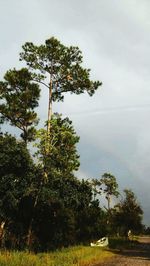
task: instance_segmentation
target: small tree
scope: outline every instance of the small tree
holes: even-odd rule
[[[143,211],[140,205],[137,200],[135,195],[133,191],[129,189],[125,189],[124,192],[125,197],[124,197],[118,205],[117,204],[115,208],[116,210],[115,219],[115,223],[116,227],[118,227],[120,232],[127,236],[127,232],[130,230],[132,230],[135,232],[140,232],[140,231],[142,228],[142,219]]]
[[[102,191],[101,185],[101,181],[97,179],[95,179],[93,178],[90,183],[91,183],[93,195],[94,202],[95,200],[97,195],[101,195]]]
[[[115,176],[111,175],[113,174],[108,173],[104,173],[101,179],[100,180],[102,186],[104,186],[103,191],[107,200],[108,204],[108,210],[110,210],[111,197],[113,196],[117,197],[119,196],[118,187],[118,186]]]
[[[17,71],[16,69],[11,70],[7,71],[4,77],[4,81],[0,81],[0,101],[1,99],[0,106],[1,122],[8,121],[12,125],[18,127],[22,132],[21,136],[25,142],[33,140],[35,133],[35,125],[37,125],[38,121],[36,112],[33,110],[38,106],[38,102],[40,94],[40,90],[38,84],[32,82],[32,74],[25,68]]]
[[[91,97],[95,91],[102,83],[98,81],[92,82],[89,77],[90,75],[90,70],[86,69],[81,66],[82,60],[82,54],[78,47],[71,46],[67,47],[59,42],[56,38],[53,37],[45,41],[45,44],[37,46],[30,42],[25,43],[23,46],[23,51],[20,55],[20,60],[25,60],[28,66],[35,71],[34,74],[34,80],[42,84],[48,88],[49,92],[48,115],[47,134],[50,135],[50,122],[52,114],[52,101],[62,101],[64,98],[64,93],[68,92],[78,94],[84,93],[86,90]]]

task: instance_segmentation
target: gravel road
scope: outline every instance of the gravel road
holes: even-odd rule
[[[95,265],[93,266],[150,266],[150,237],[140,237],[139,240],[140,244],[133,250],[123,250],[122,253],[119,254],[109,261],[109,260],[105,263],[103,263]]]

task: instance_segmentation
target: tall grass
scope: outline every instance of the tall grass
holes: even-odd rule
[[[1,251],[0,254],[0,266],[89,266],[94,264],[95,263],[103,262],[104,260],[114,255],[110,252],[99,247],[93,247],[95,248],[90,247],[78,246],[77,247],[62,249],[61,251],[57,251],[48,253],[42,253],[36,254],[25,252],[15,252]]]

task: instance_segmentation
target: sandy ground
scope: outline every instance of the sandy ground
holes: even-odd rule
[[[150,266],[150,237],[140,237],[139,240],[140,244],[133,250],[124,250],[119,254],[109,261],[109,260],[105,263],[103,263],[95,265],[93,266]]]

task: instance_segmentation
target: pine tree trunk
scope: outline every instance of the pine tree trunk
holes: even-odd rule
[[[50,79],[49,93],[49,97],[48,110],[48,117],[47,132],[47,136],[50,137],[50,128],[51,124],[52,110],[52,90],[53,84],[52,83],[52,79]]]
[[[110,195],[108,195],[108,200],[107,198],[108,204],[108,210],[110,210]]]

